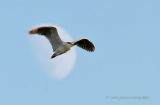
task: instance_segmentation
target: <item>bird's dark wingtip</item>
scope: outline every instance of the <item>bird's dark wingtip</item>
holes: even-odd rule
[[[91,52],[95,52],[96,49],[95,48],[94,46]]]

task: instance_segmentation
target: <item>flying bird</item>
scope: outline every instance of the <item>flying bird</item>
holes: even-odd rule
[[[53,51],[54,53],[51,57],[51,59],[56,57],[57,56],[65,53],[71,49],[71,47],[75,46],[76,45],[86,50],[86,51],[93,52],[95,51],[95,47],[93,43],[87,39],[86,38],[82,38],[82,39],[71,42],[66,42],[61,39],[59,35],[56,27],[50,26],[41,26],[43,27],[38,27],[33,29],[30,31],[29,32],[30,35],[33,35],[38,34],[46,37],[49,41],[52,46]]]

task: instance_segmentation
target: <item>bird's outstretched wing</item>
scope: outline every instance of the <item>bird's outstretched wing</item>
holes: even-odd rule
[[[59,36],[56,28],[52,26],[43,26],[45,27],[41,27],[35,28],[28,32],[31,34],[36,34],[43,35],[48,39],[52,46],[54,52],[63,42]]]
[[[76,45],[90,52],[91,52],[95,51],[95,47],[94,44],[87,39],[82,39],[72,42],[73,45]]]

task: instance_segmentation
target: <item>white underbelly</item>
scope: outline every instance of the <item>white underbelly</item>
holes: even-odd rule
[[[55,51],[55,53],[64,53],[68,51],[69,49],[70,51],[70,48],[66,46],[62,46],[58,47]]]

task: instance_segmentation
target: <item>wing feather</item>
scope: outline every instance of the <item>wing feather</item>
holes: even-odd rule
[[[90,52],[91,52],[95,51],[95,47],[93,43],[87,39],[80,39],[80,40],[73,42],[73,44],[78,46]]]
[[[51,44],[54,52],[63,42],[58,34],[58,32],[56,28],[52,26],[43,26],[45,27],[41,27],[35,28],[28,32],[31,34],[37,34],[45,36],[49,41]]]

